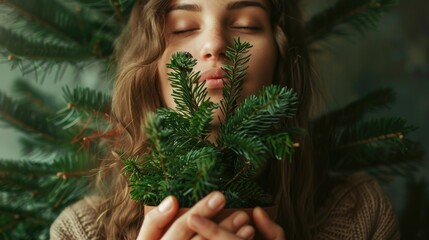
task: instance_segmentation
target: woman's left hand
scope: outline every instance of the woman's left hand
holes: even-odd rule
[[[199,239],[197,240],[208,239],[252,239],[255,234],[254,229],[249,225],[245,225],[238,230],[237,231],[227,226],[231,226],[230,221],[231,223],[232,214],[229,218],[230,220],[226,219],[218,225],[210,220],[210,219],[197,216],[199,218],[190,218],[188,221],[188,226],[195,231],[198,235],[191,240]],[[278,225],[273,221],[270,218],[266,212],[262,208],[258,207],[253,210],[253,221],[259,233],[264,239],[271,240],[284,240],[285,238],[284,230]],[[231,234],[235,232],[237,233],[235,235]],[[199,224],[198,221],[202,221]],[[219,236],[219,238],[215,237]]]

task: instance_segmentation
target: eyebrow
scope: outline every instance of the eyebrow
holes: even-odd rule
[[[167,9],[167,13],[172,12],[170,11],[181,10],[196,12],[201,11],[201,7],[199,5],[195,4],[176,4],[171,6]]]
[[[261,8],[267,12],[268,12],[268,9],[262,3],[254,1],[235,1],[237,2],[233,2],[229,4],[228,3],[227,10],[232,10],[239,9],[247,7],[257,7]]]
[[[267,7],[262,4],[262,3],[254,1],[248,1],[244,0],[242,1],[238,1],[230,3],[227,6],[227,10],[234,10],[243,8],[248,7],[258,7],[268,12],[268,11]],[[167,13],[177,10],[182,10],[195,12],[199,12],[201,11],[201,7],[197,4],[178,4],[170,6],[167,10]]]

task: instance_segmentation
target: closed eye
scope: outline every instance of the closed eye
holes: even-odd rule
[[[249,31],[257,31],[261,30],[261,27],[255,26],[232,26],[233,29],[238,29]]]
[[[198,28],[191,28],[193,29],[189,29],[177,30],[172,32],[173,34],[178,35],[187,33],[198,30]]]

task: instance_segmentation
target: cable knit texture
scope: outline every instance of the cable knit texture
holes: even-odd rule
[[[338,239],[386,239],[392,240],[399,239],[399,234],[397,222],[391,205],[387,197],[377,182],[365,173],[361,172],[348,177],[346,182],[340,185],[333,190],[325,205],[319,212],[317,217],[318,221],[317,227],[315,231],[314,238],[323,240]],[[90,198],[86,198],[66,208],[55,221],[52,225],[50,231],[50,235],[52,240],[97,239],[96,209],[94,197]]]
[[[57,219],[54,222],[51,226],[50,231],[50,239],[61,240],[92,240],[99,239],[97,236],[97,227],[96,221],[97,217],[94,203],[97,199],[94,197],[87,197],[79,201],[64,209]]]

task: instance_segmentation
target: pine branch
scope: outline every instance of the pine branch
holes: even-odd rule
[[[35,109],[29,106],[13,100],[5,94],[0,92],[0,118],[5,122],[11,126],[20,130],[27,133],[36,134],[40,135],[44,139],[48,141],[53,142],[57,141],[60,137],[60,132],[46,120],[51,116],[46,114],[35,111]]]
[[[65,180],[71,177],[90,176],[94,174],[91,171],[95,169],[98,165],[98,156],[85,152],[71,152],[54,160],[52,164],[52,169],[55,169],[56,173],[56,176],[61,178]]]
[[[46,226],[51,224],[53,220],[43,218],[40,213],[36,210],[24,210],[21,208],[12,207],[9,205],[0,205],[0,211],[7,221],[2,222],[0,225],[0,234],[6,233],[15,228],[19,225],[24,223],[28,224],[34,228],[42,228],[42,229]],[[34,230],[32,233],[35,234]]]
[[[87,64],[87,62],[83,63],[75,61],[76,62],[64,62],[68,59],[51,60],[43,59],[35,59],[35,60],[24,57],[17,56],[4,49],[0,49],[0,55],[7,56],[8,61],[11,65],[11,69],[19,69],[24,76],[33,72],[36,82],[40,80],[42,81],[51,73],[55,72],[55,76],[54,79],[59,80],[64,76],[65,72],[70,65],[75,68],[76,72],[80,72],[82,69],[84,64]]]
[[[351,103],[340,109],[334,111],[322,116],[316,120],[314,120],[312,124],[315,128],[315,132],[322,133],[323,136],[325,132],[324,130],[330,131],[331,127],[336,127],[347,126],[357,121],[362,119],[366,113],[372,112],[377,110],[381,108],[387,108],[390,104],[394,102],[395,97],[391,89],[379,89]]]
[[[86,46],[91,41],[92,33],[97,30],[91,26],[91,19],[86,19],[86,16],[79,14],[79,9],[70,9],[64,4],[57,1],[47,0],[30,1],[22,0],[3,0],[3,4],[14,9],[16,13],[18,13],[25,18],[34,22],[59,36],[62,36],[64,40],[72,41],[82,46]]]
[[[377,23],[383,14],[389,10],[399,2],[398,0],[338,0],[336,4],[330,8],[314,16],[311,20],[306,23],[306,41],[308,45],[310,45],[327,37],[332,34],[343,35],[345,30],[343,27],[348,25],[355,31],[362,33],[369,28],[374,28]]]
[[[264,139],[265,144],[269,150],[270,153],[274,153],[271,155],[278,160],[285,160],[292,155],[293,151],[294,144],[288,132],[284,133],[280,133],[275,135],[269,135],[266,137]],[[291,157],[287,160],[291,161]]]
[[[188,118],[191,118],[195,113],[203,102],[207,101],[207,90],[202,83],[199,83],[200,74],[199,72],[195,73],[192,69],[196,64],[196,60],[187,52],[177,52],[171,57],[171,62],[166,65],[173,71],[168,73],[167,73],[173,89],[172,95],[176,104],[177,111],[181,113]]]
[[[418,149],[416,145],[405,138],[406,134],[414,130],[414,127],[407,125],[404,120],[392,118],[377,119],[357,124],[344,130],[340,131],[336,140],[337,142],[334,148],[330,151],[329,155],[332,156],[331,165],[331,169],[335,171],[338,169],[346,170],[373,169],[390,169],[389,171],[394,172],[393,169],[399,164],[406,163],[414,164],[417,159],[422,157],[422,152]]]
[[[26,104],[31,104],[41,111],[52,116],[58,108],[52,96],[49,96],[43,93],[34,87],[25,79],[20,78],[15,80],[13,84],[13,89],[11,90],[22,97],[22,102]]]
[[[390,174],[390,177],[400,172],[411,174],[421,162],[425,152],[416,144],[405,140],[402,144],[406,147],[406,151],[392,147],[377,147],[361,146],[336,154],[331,167],[332,171],[353,171],[366,170],[375,173],[383,171],[385,175]],[[409,171],[411,167],[412,171]]]
[[[50,175],[55,175],[56,171],[51,165],[44,162],[40,162],[25,160],[14,160],[0,159],[0,176],[11,175],[25,175],[31,177]]]
[[[165,108],[160,108],[162,109],[158,109],[156,113],[159,117],[159,118],[164,120],[164,121],[169,123],[168,128],[175,132],[174,136],[170,136],[180,139],[183,135],[183,141],[185,141],[186,137],[190,136],[190,125],[191,125],[190,121],[186,117],[179,113],[171,109]]]
[[[406,121],[402,119],[398,118],[381,118],[363,122],[359,122],[356,124],[347,128],[343,131],[339,133],[338,142],[342,144],[337,148],[343,148],[354,147],[358,145],[372,145],[388,141],[393,142],[401,142],[404,138],[406,134],[416,129],[415,127],[407,125]]]
[[[206,195],[217,188],[217,179],[222,176],[219,175],[220,171],[219,166],[216,160],[219,153],[214,147],[206,147],[204,148],[198,149],[188,152],[186,155],[179,157],[178,161],[185,163],[178,168],[175,166],[174,161],[170,161],[169,167],[171,170],[171,183],[169,189],[164,189],[164,190],[169,190],[176,195],[180,196],[186,200],[180,203],[183,206],[191,206],[193,205]]]
[[[67,87],[63,88],[64,95],[64,99],[67,103],[67,107],[62,110],[58,113],[59,117],[67,116],[58,121],[62,123],[67,122],[77,122],[81,117],[86,116],[97,116],[105,117],[109,116],[110,112],[111,97],[104,93],[94,90],[87,88],[81,88],[79,87],[71,90]]]
[[[258,96],[251,96],[247,97],[230,117],[227,122],[222,125],[221,130],[221,134],[219,138],[221,140],[218,144],[222,145],[223,135],[227,132],[237,133],[240,132],[251,135],[262,135],[267,133],[282,119],[291,117],[295,114],[297,102],[297,95],[290,89],[286,89],[280,86],[276,86],[272,85],[261,89]]]
[[[237,101],[239,99],[242,88],[243,82],[246,76],[246,71],[248,68],[247,63],[249,62],[250,58],[249,50],[252,46],[247,42],[242,43],[239,37],[236,41],[234,38],[234,47],[228,47],[225,54],[229,64],[224,66],[225,76],[228,80],[224,81],[223,92],[223,98],[220,103],[220,109],[224,116],[224,121],[227,121],[232,113],[238,105]]]
[[[16,61],[20,60],[19,56],[33,60],[42,60],[47,61],[47,59],[58,62],[66,62],[81,61],[91,57],[91,52],[77,45],[68,44],[60,41],[52,41],[48,42],[47,40],[42,38],[38,39],[18,33],[16,29],[7,29],[0,26],[0,46],[7,49],[10,52],[9,57],[11,61]]]
[[[217,110],[218,105],[213,103],[214,102],[206,101],[201,104],[201,105],[192,118],[190,119],[189,134],[198,137],[203,141],[205,141],[209,136],[211,132],[211,123],[213,119],[213,112],[216,108]]]
[[[240,132],[239,133],[229,134],[224,134],[223,137],[224,139],[223,146],[228,148],[235,152],[239,156],[243,156],[245,161],[255,166],[260,167],[265,163],[267,155],[267,148],[262,142],[260,138],[253,136],[248,136]]]

